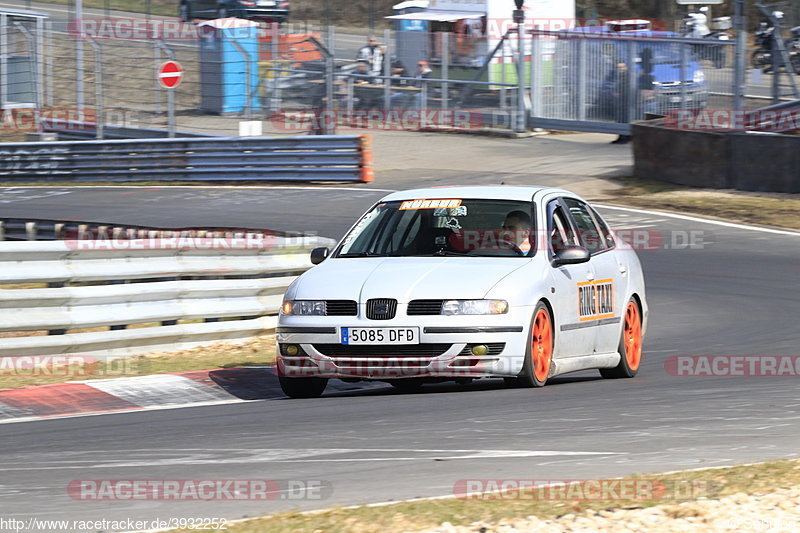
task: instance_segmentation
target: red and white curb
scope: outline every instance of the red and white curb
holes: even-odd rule
[[[0,390],[0,424],[57,418],[213,405],[284,398],[274,367],[244,367],[121,378],[89,380],[5,390]],[[350,384],[331,379],[327,391],[335,393],[350,392],[386,386],[380,383],[360,383]]]
[[[15,422],[59,417],[92,415],[97,414],[227,403],[248,401],[230,392],[223,387],[225,377],[241,372],[259,371],[264,374],[264,381],[271,382],[260,399],[283,397],[271,369],[259,369],[234,369],[219,371],[204,371],[122,378],[91,380],[0,391],[0,423]],[[215,378],[215,373],[220,373],[222,378]]]

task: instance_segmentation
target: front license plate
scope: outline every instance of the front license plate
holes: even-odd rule
[[[419,327],[391,328],[358,328],[342,327],[340,330],[341,343],[346,345],[367,344],[419,344]]]

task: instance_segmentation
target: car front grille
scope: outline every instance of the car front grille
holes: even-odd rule
[[[397,310],[397,300],[393,299],[371,299],[367,301],[366,308],[366,318],[373,320],[389,320],[394,318]]]
[[[411,316],[420,315],[440,315],[443,302],[443,300],[436,300],[430,299],[426,300],[413,300],[408,304],[407,315]]]
[[[347,300],[326,300],[326,315],[331,316],[357,316],[357,304],[355,301]]]
[[[452,344],[428,343],[423,344],[405,345],[354,345],[332,344],[313,344],[314,349],[323,355],[335,357],[343,356],[358,357],[382,357],[405,356],[439,356],[443,354],[451,348]]]

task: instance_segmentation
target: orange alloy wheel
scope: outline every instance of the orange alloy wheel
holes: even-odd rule
[[[625,347],[625,355],[629,368],[634,371],[638,369],[640,363],[642,350],[642,325],[638,306],[634,301],[630,301],[627,307],[625,319],[623,338]]]
[[[544,309],[539,309],[534,320],[531,344],[531,353],[533,374],[539,382],[544,382],[547,378],[549,374],[553,348],[553,342],[551,322],[548,312]],[[641,340],[638,345],[641,346]]]

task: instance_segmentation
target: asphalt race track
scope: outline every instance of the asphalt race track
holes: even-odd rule
[[[793,355],[800,349],[800,329],[797,325],[800,273],[800,236],[616,209],[601,209],[615,228],[649,228],[678,246],[639,252],[646,276],[651,313],[641,373],[633,380],[602,380],[595,371],[556,378],[542,390],[507,389],[500,380],[476,382],[469,386],[431,385],[416,394],[402,394],[388,387],[309,400],[281,400],[7,424],[0,424],[0,508],[6,518],[143,519],[178,517],[244,517],[297,508],[302,509],[451,494],[457,480],[507,477],[546,480],[615,477],[631,473],[660,472],[798,456],[800,437],[800,390],[797,378],[674,377],[665,372],[664,360],[671,355]],[[315,231],[338,238],[356,215],[384,193],[373,190],[347,191],[333,188],[295,189],[154,190],[130,189],[55,190],[29,189],[0,190],[0,216],[102,218],[121,223],[246,226]],[[284,493],[271,502],[92,502],[71,500],[65,487],[75,479],[208,479],[257,478],[329,482],[333,490],[327,499],[291,500]],[[685,236],[694,231],[695,248],[681,246]]]

